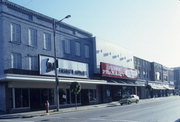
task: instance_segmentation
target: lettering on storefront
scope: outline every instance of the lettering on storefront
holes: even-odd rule
[[[87,72],[86,71],[82,71],[69,69],[65,69],[59,68],[59,73],[70,75],[76,75],[83,76],[87,75]]]
[[[126,79],[137,79],[138,75],[137,70],[123,67],[111,64],[103,63],[101,61],[101,68],[102,76],[110,77],[114,77]]]
[[[56,60],[58,61],[54,62],[54,58],[53,57],[43,56],[39,56],[40,60],[39,59],[40,63],[40,74],[45,75],[53,75],[51,76],[55,75],[55,71],[54,67],[56,62],[57,70],[57,75],[60,76],[71,77],[88,78],[89,76],[89,70],[88,65],[89,64],[75,61],[73,61],[62,59],[58,59]]]

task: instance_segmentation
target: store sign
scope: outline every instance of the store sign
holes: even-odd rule
[[[119,66],[111,64],[101,62],[101,68],[102,76],[108,77],[112,77],[126,79],[131,79],[136,80],[138,76],[138,73],[136,69],[132,69]]]
[[[88,78],[89,76],[88,64],[86,63],[84,63],[73,61],[63,59],[59,59],[56,61],[57,67],[57,72],[58,76],[76,77],[81,78]],[[40,70],[40,74],[43,75],[55,75],[55,71],[54,68],[55,62],[53,57],[43,56],[40,55],[39,58]]]

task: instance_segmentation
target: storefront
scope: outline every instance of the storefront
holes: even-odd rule
[[[145,87],[145,82],[141,82],[143,83],[137,81],[137,70],[129,68],[127,68],[111,64],[101,62],[100,68],[101,72],[101,78],[107,81],[107,84],[103,86],[101,86],[101,90],[105,92],[102,93],[102,101],[105,102],[116,101],[123,97],[123,96],[132,94],[136,94],[141,97],[142,91],[141,87]]]
[[[20,112],[25,111],[40,110],[44,109],[45,101],[48,100],[50,104],[50,108],[56,108],[56,101],[55,88],[56,86],[54,74],[54,58],[46,56],[39,56],[39,73],[33,74],[32,71],[21,70],[14,72],[10,70],[6,71],[4,75],[1,80],[4,81],[4,92],[6,91],[6,98],[3,103],[7,107],[3,110],[10,113],[13,112]],[[77,105],[81,105],[94,104],[99,103],[100,97],[99,99],[98,88],[99,84],[105,84],[108,82],[104,80],[95,80],[89,79],[89,68],[87,63],[77,62],[78,61],[73,61],[62,59],[58,59],[58,65],[57,69],[58,73],[59,89],[59,101],[60,107],[66,107],[75,106],[75,96],[70,90],[70,86],[72,82],[79,82],[81,86],[81,91],[77,97]]]
[[[153,81],[149,81],[148,84],[149,87],[148,88],[150,95],[151,98],[156,97],[162,97],[171,95],[175,94],[173,93],[174,89],[174,86],[172,85],[168,82]]]
[[[19,75],[12,74],[8,74],[4,77],[4,81],[8,82],[7,91],[8,89],[8,96],[7,107],[9,112],[20,112],[25,111],[40,110],[44,109],[44,105],[46,100],[48,100],[50,104],[50,108],[54,108],[56,107],[55,100],[55,79],[54,77],[42,76]],[[64,78],[60,77],[59,80],[59,95],[60,107],[66,107],[75,106],[75,96],[74,94],[70,92],[70,84],[75,81],[80,83],[81,87],[81,91],[78,95],[78,99],[77,101],[78,105],[82,105],[93,104],[99,103],[100,97],[98,93],[98,87],[100,84],[104,84],[108,83],[104,80],[93,80],[89,79],[71,78]]]

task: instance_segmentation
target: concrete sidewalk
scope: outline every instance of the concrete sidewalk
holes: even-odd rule
[[[58,112],[54,110],[50,110],[49,113],[46,113],[45,110],[39,111],[28,112],[20,113],[10,114],[0,115],[0,119],[6,119],[21,118],[29,118],[31,117],[42,116],[56,114],[70,112],[80,111],[85,110],[98,108],[111,107],[120,106],[119,102],[117,101],[118,102],[113,102],[101,104],[91,105],[83,106],[79,106],[76,108],[77,107],[64,108],[60,108]],[[140,100],[140,103],[142,103],[146,101],[150,101],[159,100],[166,98],[169,98],[167,97],[161,97],[159,98],[143,99]],[[171,97],[175,97],[177,96],[173,96]]]
[[[118,106],[120,105],[119,102],[110,102],[112,103],[98,104],[94,105],[80,106],[76,107],[64,108],[60,108],[59,111],[53,110],[49,110],[49,114],[48,112],[47,114],[45,110],[40,111],[26,112],[22,113],[18,113],[10,114],[0,115],[0,119],[7,119],[22,118],[28,118],[38,116],[42,116],[56,114],[70,112],[80,111],[85,110],[99,108],[110,107],[114,106]]]

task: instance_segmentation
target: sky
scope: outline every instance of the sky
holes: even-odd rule
[[[71,18],[64,20],[64,22],[71,25],[91,33],[96,37],[97,41],[99,40],[109,42],[124,48],[131,51],[136,56],[141,58],[152,62],[156,62],[168,67],[175,67],[180,66],[180,4],[180,0],[8,0],[15,3],[16,3],[25,7],[43,14],[57,19],[61,19],[67,15],[71,15]]]

